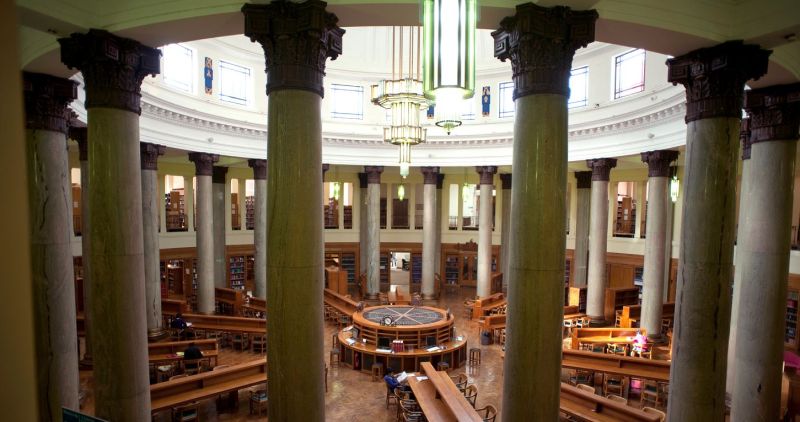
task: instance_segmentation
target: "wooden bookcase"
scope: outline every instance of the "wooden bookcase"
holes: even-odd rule
[[[470,241],[470,242],[459,244],[446,244],[442,245],[442,266],[445,270],[444,281],[447,284],[456,284],[461,287],[473,287],[477,285],[477,269],[478,265],[477,252],[477,243]],[[492,254],[491,273],[498,272],[500,268],[499,251],[499,245],[493,245],[492,250]]]
[[[623,197],[621,201],[618,200],[617,207],[614,236],[621,237],[633,237],[635,232],[636,211],[635,207],[635,203],[631,197]]]
[[[621,310],[623,306],[634,305],[639,305],[639,287],[632,287],[630,288],[606,288],[605,294],[604,313],[606,321],[615,321],[615,311]]]
[[[568,300],[568,306],[578,306],[579,313],[586,313],[587,295],[587,287],[569,287]]]
[[[81,236],[82,231],[81,218],[81,185],[73,183],[72,186],[72,201],[73,223],[73,231],[75,236]]]
[[[254,220],[255,216],[254,209],[254,196],[246,196],[245,201],[245,230],[253,230],[255,222]]]
[[[797,290],[789,290],[787,298],[786,313],[785,340],[784,347],[793,350],[797,350],[798,346],[798,306],[800,302],[800,292]]]
[[[166,219],[166,228],[168,232],[181,231],[187,231],[187,223],[184,198],[184,189],[177,189],[172,191],[165,195]]]
[[[422,253],[411,253],[410,282],[411,292],[421,292],[422,270]]]
[[[241,211],[239,208],[238,193],[231,193],[231,226],[233,230],[241,230]]]

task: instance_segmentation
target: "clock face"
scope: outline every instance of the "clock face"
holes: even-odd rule
[[[392,325],[393,321],[391,317],[389,316],[385,316],[383,319],[383,324],[386,325]]]

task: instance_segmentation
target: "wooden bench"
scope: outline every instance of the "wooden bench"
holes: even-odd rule
[[[203,339],[191,341],[181,341],[150,343],[148,345],[149,362],[151,363],[180,361],[184,358],[176,353],[183,352],[190,344],[194,343],[196,347],[202,351],[204,357],[208,357],[212,363],[212,366],[216,366],[219,353],[218,342],[214,339]]]
[[[671,365],[669,361],[647,359],[586,351],[574,350],[562,350],[562,368],[579,369],[594,372],[599,372],[641,379],[646,379],[664,382],[668,382]]]
[[[623,306],[622,311],[620,325],[621,328],[634,328],[634,322],[639,322],[641,319],[641,305],[629,305],[627,306]],[[662,304],[662,319],[673,319],[674,317],[675,306],[674,302],[670,302]]]
[[[170,409],[188,403],[218,396],[225,393],[232,392],[267,382],[266,366],[266,357],[254,361],[236,365],[230,367],[172,380],[150,386],[151,408],[152,413]]]
[[[324,303],[332,307],[342,314],[350,316],[357,311],[357,302],[350,298],[328,289],[324,289]]]
[[[480,299],[476,299],[473,306],[473,318],[481,318],[490,313],[494,309],[506,305],[507,301],[503,293],[496,293]]]
[[[660,422],[660,416],[643,412],[642,410],[621,403],[615,402],[599,395],[584,391],[565,383],[561,383],[560,392],[560,410],[568,415],[577,417],[584,421],[601,422],[632,422],[637,421],[656,422]]]
[[[431,422],[469,421],[476,422],[482,422],[483,420],[453,382],[445,371],[436,371],[430,362],[423,362],[420,366],[427,380],[420,380],[415,377],[409,377],[409,384],[427,420]]]
[[[574,328],[572,332],[572,337],[571,348],[575,350],[579,349],[580,343],[594,343],[598,344],[619,343],[626,343],[630,344],[638,329],[624,328]],[[645,330],[641,330],[642,334],[646,335]]]
[[[183,318],[187,323],[191,323],[190,329],[226,332],[234,332],[264,334],[266,333],[266,319],[238,317],[214,315],[192,314],[184,314]]]

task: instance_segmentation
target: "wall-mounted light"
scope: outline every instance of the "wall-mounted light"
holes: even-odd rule
[[[679,180],[677,176],[677,171],[676,167],[672,167],[672,176],[670,180],[670,196],[673,203],[677,202],[679,194],[680,184]]]

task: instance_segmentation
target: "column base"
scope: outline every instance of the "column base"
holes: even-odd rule
[[[163,329],[164,328],[157,328],[155,329],[148,329],[148,342],[152,342],[164,339],[169,335],[168,331]]]
[[[422,294],[422,299],[425,300],[435,300],[435,295],[433,294]]]
[[[367,293],[366,296],[366,300],[374,301],[378,299],[378,294],[376,293]]]

